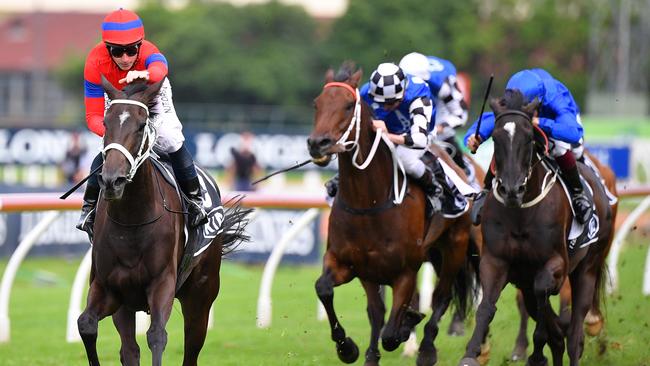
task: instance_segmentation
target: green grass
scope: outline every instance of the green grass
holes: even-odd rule
[[[256,301],[262,268],[229,263],[222,268],[222,290],[216,302],[215,327],[209,333],[199,361],[204,365],[341,365],[336,356],[327,323],[316,321],[316,299],[312,284],[320,273],[317,267],[281,267],[277,274],[273,292],[273,323],[270,329],[260,330],[255,327]],[[13,292],[10,306],[12,335],[11,343],[0,345],[0,365],[86,365],[85,354],[82,343],[70,344],[65,342],[65,324],[70,288],[79,260],[49,259],[30,259],[20,267]],[[650,365],[650,311],[650,299],[641,295],[642,273],[647,245],[631,244],[626,247],[621,259],[621,291],[607,301],[607,353],[598,357],[596,340],[587,338],[583,361],[583,365]],[[335,304],[343,326],[360,347],[361,357],[355,364],[361,366],[369,334],[365,308],[365,296],[357,280],[350,284],[337,288],[335,292]],[[518,322],[515,312],[513,288],[508,287],[500,300],[497,313],[492,325],[492,351],[491,365],[506,365],[513,344]],[[119,339],[111,321],[107,319],[100,323],[98,350],[103,365],[119,365]],[[164,359],[166,365],[180,365],[182,358],[182,327],[179,304],[175,304],[168,328],[169,337]],[[450,338],[442,330],[438,338],[440,365],[456,365],[461,356],[472,329],[468,329],[467,336]],[[416,361],[400,357],[401,350],[390,353],[382,351],[382,365],[413,365]],[[150,355],[144,336],[139,336],[138,341],[141,346],[143,365],[150,364]],[[445,331],[450,320],[446,315],[441,326]],[[7,265],[5,260],[0,263],[0,271]]]

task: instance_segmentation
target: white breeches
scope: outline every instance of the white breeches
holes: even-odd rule
[[[398,158],[402,163],[405,169],[406,173],[414,178],[420,178],[425,172],[425,166],[424,162],[420,159],[424,154],[426,150],[424,149],[412,149],[401,145],[396,146],[396,153]]]
[[[181,147],[185,139],[182,130],[182,125],[176,113],[173,103],[171,86],[168,78],[166,78],[161,87],[154,106],[150,108],[151,122],[156,131],[156,148],[166,153],[172,153],[178,151]],[[105,93],[105,108],[108,109],[110,101]]]
[[[550,150],[550,155],[555,158],[564,155],[568,150],[572,151],[576,159],[580,159],[584,152],[584,138],[581,138],[577,144],[572,144],[562,141],[551,138],[549,138]],[[578,113],[577,120],[580,125],[582,125],[580,116]]]

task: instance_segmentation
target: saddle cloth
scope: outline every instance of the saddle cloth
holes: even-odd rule
[[[597,241],[600,224],[593,198],[593,189],[581,174],[580,179],[583,186],[583,191],[592,203],[592,213],[586,223],[582,224],[577,221],[574,209],[571,203],[571,196],[567,185],[562,177],[559,173],[559,168],[554,159],[544,158],[544,166],[548,169],[554,170],[556,173],[569,203],[573,216],[571,227],[567,238],[569,254],[578,249],[583,248]]]
[[[213,178],[200,167],[195,165],[202,190],[204,204],[204,208],[207,214],[208,220],[205,224],[195,228],[190,228],[188,224],[188,220],[184,220],[184,229],[186,236],[184,256],[194,257],[198,256],[206,250],[210,245],[215,237],[221,232],[221,228],[224,218],[224,209],[221,202],[220,192]],[[152,154],[151,161],[164,178],[166,182],[175,188],[178,196],[182,203],[182,210],[187,212],[187,204],[185,195],[182,193],[175,179],[171,164],[164,154]]]

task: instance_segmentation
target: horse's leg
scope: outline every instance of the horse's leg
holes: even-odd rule
[[[112,315],[113,322],[120,336],[121,341],[120,356],[121,364],[125,366],[139,365],[140,359],[140,349],[136,341],[135,332],[135,311],[130,311],[123,306],[122,306]]]
[[[99,362],[96,347],[98,324],[100,320],[116,311],[119,305],[114,297],[108,293],[94,280],[90,286],[85,310],[82,312],[77,321],[79,333],[83,341],[86,350],[88,361],[91,366],[99,365]]]
[[[450,246],[445,246],[440,249],[443,258],[440,272],[440,278],[432,296],[432,314],[425,326],[423,338],[420,345],[417,365],[434,365],[437,361],[437,351],[434,344],[434,341],[439,331],[438,323],[449,306],[452,299],[452,286],[465,260],[466,251],[461,250],[463,244],[453,241]],[[465,294],[458,294],[459,297]]]
[[[511,361],[521,361],[526,359],[526,351],[528,346],[527,331],[527,327],[529,316],[524,303],[523,294],[519,289],[516,295],[516,300],[517,306],[520,316],[520,320],[519,331],[516,339],[514,348],[511,354]]]
[[[173,303],[175,288],[175,273],[168,273],[162,274],[158,281],[154,282],[148,289],[147,294],[147,300],[149,305],[151,318],[151,323],[147,333],[147,339],[148,345],[152,353],[152,366],[160,366],[162,363],[162,354],[165,348],[167,341],[167,334],[165,327],[170,315]]]
[[[378,342],[381,330],[384,324],[385,308],[384,301],[380,295],[379,288],[377,284],[365,281],[361,281],[367,296],[367,312],[371,328],[370,343],[365,355],[365,366],[378,365],[381,356],[378,346]]]
[[[326,311],[331,331],[331,335],[332,339],[336,344],[337,353],[340,360],[346,363],[352,363],[357,360],[359,353],[358,347],[351,338],[347,337],[344,329],[340,324],[333,305],[334,291],[334,287],[350,281],[353,277],[353,273],[349,268],[339,265],[334,257],[330,252],[326,252],[324,256],[323,272],[315,284],[315,288],[318,296]]]
[[[410,329],[416,325],[422,318],[419,314],[409,314],[409,322],[406,327],[402,327],[402,323],[405,319],[409,304],[413,295],[415,288],[417,272],[407,270],[394,281],[392,285],[393,291],[393,299],[392,306],[388,321],[382,333],[382,345],[385,350],[390,352],[396,349],[400,344],[408,339]]]
[[[195,292],[188,295],[181,300],[181,304],[184,321],[184,351],[183,366],[196,366],[199,354],[204,344],[207,332],[210,309],[214,300],[201,298],[202,294]]]
[[[559,298],[560,296],[559,305],[559,322],[563,332],[567,335],[569,326],[571,319],[571,287],[570,282],[567,278],[564,282],[560,291]]]
[[[496,312],[496,303],[507,281],[507,276],[509,268],[508,263],[489,254],[485,253],[480,262],[480,274],[481,284],[483,291],[483,297],[476,313],[476,322],[472,336],[467,345],[464,357],[460,362],[458,366],[472,366],[479,365],[476,359],[481,353],[481,345],[484,341],[490,324]]]
[[[560,290],[563,279],[565,262],[561,256],[557,255],[549,259],[541,270],[536,274],[534,282],[534,293],[536,301],[537,311],[537,326],[535,332],[535,351],[529,360],[529,365],[546,365],[546,361],[542,353],[543,345],[548,342],[553,358],[553,364],[556,366],[561,366],[564,349],[564,336],[559,324],[559,321],[551,306],[549,297],[551,293],[556,293]]]
[[[570,365],[575,366],[579,365],[579,361],[583,351],[584,345],[584,335],[583,324],[586,315],[592,305],[596,283],[596,276],[583,268],[587,265],[583,261],[574,271],[570,276],[572,289],[572,310],[571,321],[568,334],[567,346]]]

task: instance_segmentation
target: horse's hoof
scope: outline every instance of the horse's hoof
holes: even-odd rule
[[[526,349],[518,346],[512,351],[510,358],[510,360],[514,362],[525,361],[527,357],[526,354]]]
[[[394,337],[386,337],[382,338],[382,345],[385,350],[389,352],[394,351],[400,344],[400,342],[398,338]]]
[[[487,365],[490,359],[491,347],[489,342],[484,342],[486,343],[481,344],[480,352],[481,352],[477,358],[478,361],[481,366]]]
[[[585,323],[585,330],[588,336],[595,337],[601,334],[603,327],[603,320],[599,320],[593,323]]]
[[[461,320],[455,320],[450,323],[450,325],[448,331],[448,335],[453,336],[464,336],[465,332],[465,325],[463,321]]]
[[[464,358],[459,362],[458,366],[480,366],[479,362],[475,359],[471,358]]]
[[[546,357],[543,356],[540,360],[533,360],[532,358],[528,358],[526,365],[527,366],[546,366],[548,365],[548,361]]]
[[[381,357],[379,350],[372,350],[368,349],[365,354],[365,361],[364,366],[377,366],[379,365],[379,361]]]
[[[336,344],[337,354],[339,358],[342,362],[350,364],[355,362],[358,358],[359,354],[359,349],[355,343],[350,337],[346,337],[344,341]]]
[[[432,366],[436,364],[437,362],[437,352],[435,348],[431,349],[433,350],[421,350],[418,354],[418,355],[416,363],[417,366]]]

